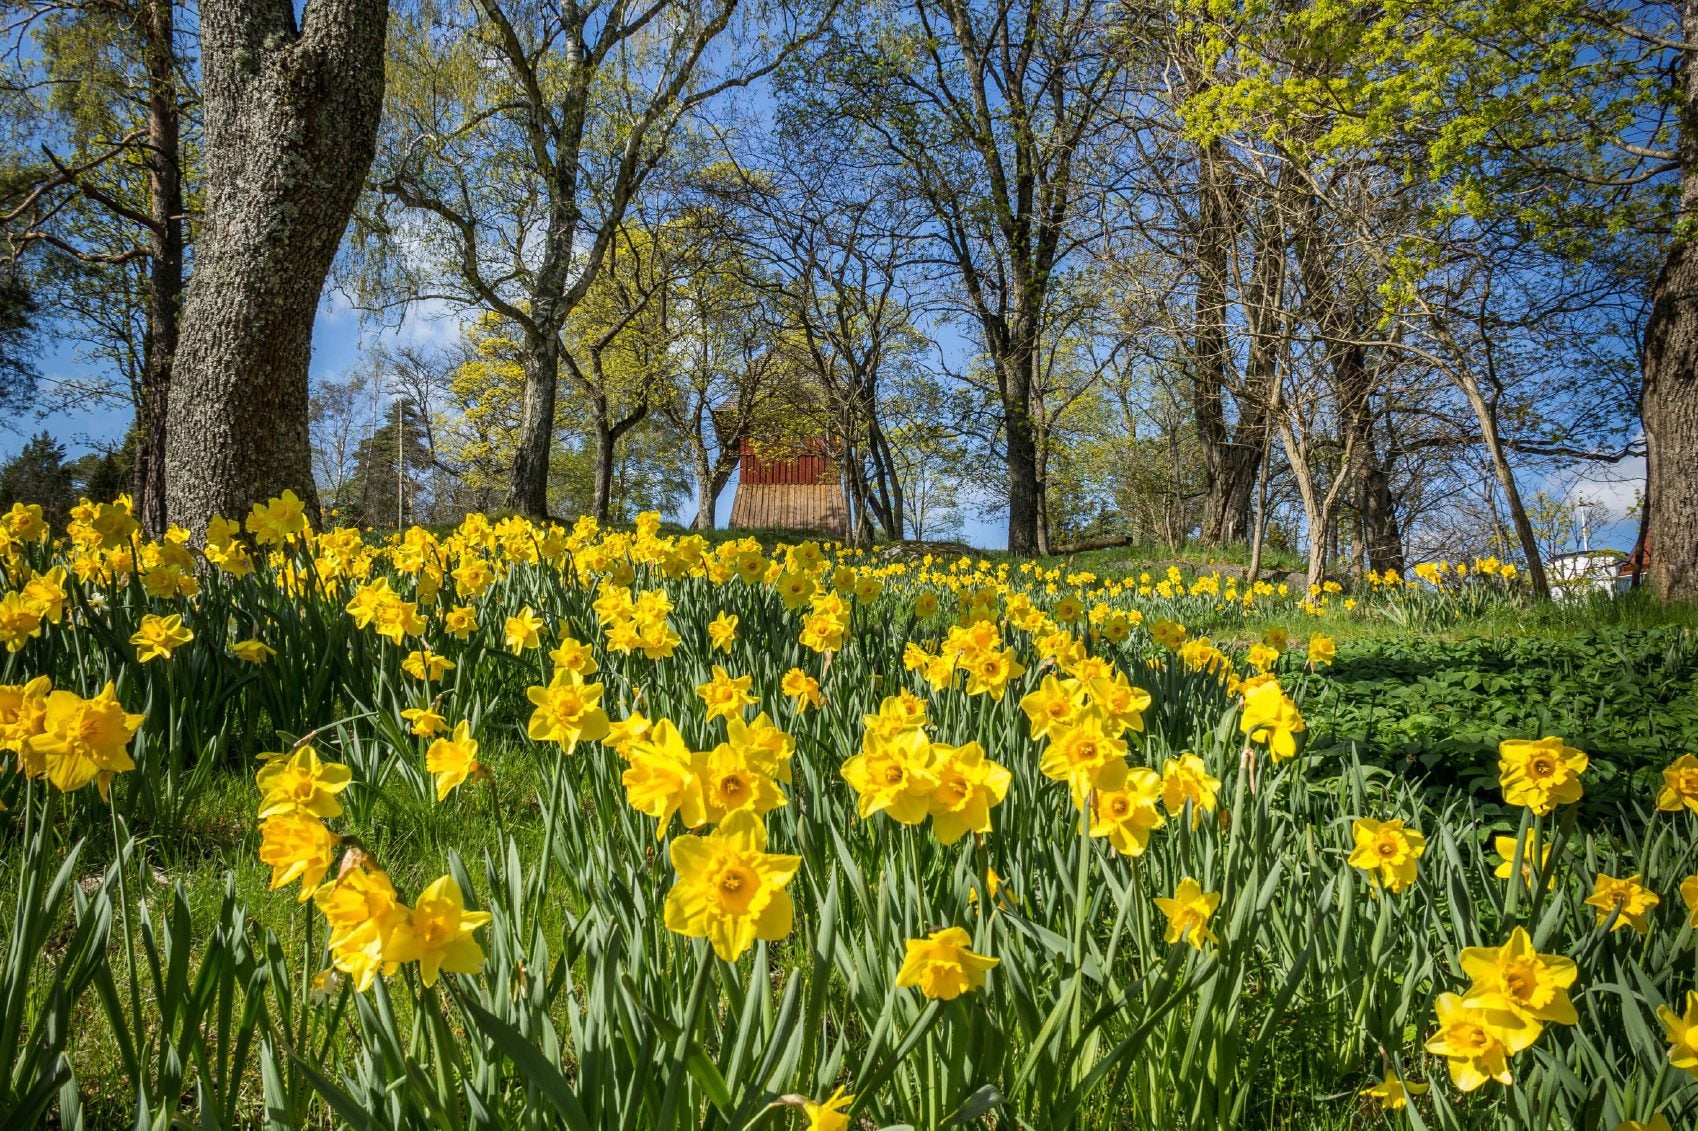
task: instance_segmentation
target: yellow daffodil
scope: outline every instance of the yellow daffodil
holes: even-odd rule
[[[399,964],[385,956],[394,927],[408,915],[408,909],[402,905],[387,875],[364,861],[363,854],[350,850],[335,881],[319,887],[312,898],[329,925],[330,933],[327,943],[334,967],[354,979],[355,988],[364,993],[379,972],[390,973]]]
[[[1089,829],[1091,837],[1107,837],[1117,852],[1130,857],[1140,856],[1146,848],[1151,831],[1165,825],[1165,818],[1158,808],[1162,788],[1160,775],[1146,768],[1128,768],[1123,761],[1109,767],[1098,779]]]
[[[1105,731],[1118,735],[1130,731],[1142,733],[1144,729],[1142,717],[1152,704],[1152,697],[1148,692],[1131,684],[1121,672],[1114,672],[1092,676],[1085,683],[1091,705],[1103,718]]]
[[[1245,687],[1244,702],[1239,721],[1239,730],[1252,741],[1265,744],[1274,760],[1281,761],[1294,757],[1296,753],[1295,735],[1304,731],[1307,727],[1296,706],[1275,680],[1266,677],[1263,682]]]
[[[719,718],[741,717],[746,707],[757,700],[750,692],[752,676],[731,677],[720,665],[713,665],[711,680],[696,687],[696,693],[706,705],[707,717],[709,721]]]
[[[629,762],[634,744],[646,737],[652,726],[651,720],[640,712],[633,712],[626,719],[609,723],[608,733],[603,739],[603,744],[613,749],[620,758]]]
[[[439,713],[435,705],[425,707],[407,708],[402,710],[401,717],[408,722],[412,734],[422,737],[431,737],[448,729],[445,717]]]
[[[436,739],[426,751],[426,769],[434,776],[437,800],[442,802],[450,792],[483,769],[477,758],[479,743],[471,737],[469,723],[462,721],[456,724],[450,737]]]
[[[726,613],[722,609],[708,626],[707,631],[711,647],[722,652],[729,653],[737,639],[737,628],[739,619],[736,615]]]
[[[48,623],[58,624],[62,621],[68,594],[65,588],[66,570],[61,566],[56,566],[44,573],[34,573],[20,591],[25,600],[31,603]],[[192,592],[183,595],[193,596]]]
[[[1698,758],[1688,752],[1680,757],[1663,771],[1664,784],[1655,802],[1660,811],[1676,812],[1685,809],[1698,814]]]
[[[435,984],[440,972],[475,974],[483,968],[484,953],[473,937],[474,931],[493,920],[490,912],[466,911],[462,892],[452,876],[442,876],[422,891],[407,916],[394,924],[385,953],[386,960],[398,963],[418,962],[422,982],[428,987]]]
[[[1537,1024],[1507,1015],[1493,1015],[1484,1010],[1468,1006],[1460,995],[1444,992],[1436,1000],[1437,1029],[1424,1044],[1426,1050],[1446,1060],[1453,1083],[1464,1092],[1474,1091],[1490,1080],[1507,1085],[1514,1081],[1507,1059],[1533,1043],[1541,1031]],[[1498,1023],[1504,1017],[1510,1017],[1508,1025]]]
[[[1490,1014],[1507,1013],[1524,1022],[1549,1022],[1567,1025],[1578,1024],[1578,1016],[1567,992],[1577,978],[1577,965],[1565,956],[1536,953],[1528,932],[1517,926],[1501,948],[1464,948],[1458,962],[1473,984],[1464,996],[1464,1004]]]
[[[117,698],[114,684],[109,682],[93,699],[85,699],[69,691],[56,690],[46,694],[40,732],[25,740],[24,762],[37,764],[48,781],[62,792],[75,792],[95,780],[104,798],[113,775],[136,768],[127,747],[144,720],[144,715],[126,713]]]
[[[1221,894],[1203,891],[1199,882],[1189,876],[1180,881],[1171,897],[1158,897],[1152,901],[1167,919],[1165,941],[1171,944],[1182,940],[1200,951],[1205,944],[1218,942],[1217,936],[1210,930],[1208,925],[1220,902]]]
[[[263,819],[285,813],[300,812],[320,818],[331,818],[341,815],[343,809],[335,796],[349,787],[353,776],[346,765],[322,761],[312,745],[305,745],[294,751],[289,757],[271,760],[257,772],[256,780],[262,796],[258,816]]]
[[[700,774],[707,821],[716,823],[722,821],[731,812],[746,810],[762,815],[786,803],[786,799],[771,778],[751,761],[748,747],[737,747],[730,743],[720,743],[700,764]]]
[[[257,638],[250,638],[234,643],[231,648],[232,655],[244,662],[257,665],[263,664],[276,655],[275,650]]]
[[[796,610],[814,593],[816,586],[812,579],[802,574],[786,571],[778,579],[774,586],[787,610]]]
[[[10,653],[20,651],[27,642],[40,634],[44,616],[40,606],[26,598],[22,593],[12,592],[0,597],[0,641]]]
[[[1388,1066],[1381,1081],[1361,1090],[1360,1094],[1377,1101],[1382,1111],[1394,1111],[1406,1108],[1410,1097],[1427,1093],[1429,1085],[1401,1079]]]
[[[1601,924],[1616,916],[1611,931],[1628,926],[1642,934],[1649,932],[1648,913],[1661,903],[1659,896],[1642,886],[1640,875],[1636,874],[1625,879],[1615,878],[1600,872],[1597,876],[1593,892],[1584,902],[1596,909],[1597,922]]]
[[[732,814],[708,836],[681,835],[671,842],[669,854],[678,878],[665,903],[665,923],[670,930],[687,937],[706,938],[714,951],[723,961],[734,962],[757,940],[775,941],[789,935],[793,919],[793,900],[785,889],[800,867],[801,857],[766,853],[766,830],[760,818],[746,809]]]
[[[988,971],[999,965],[1000,959],[977,954],[970,950],[971,936],[962,927],[949,927],[918,939],[907,940],[904,959],[896,980],[897,987],[918,987],[927,998],[938,1000],[953,1000],[964,993],[983,988]]]
[[[1668,1006],[1658,1007],[1657,1014],[1665,1029],[1666,1038],[1669,1044],[1668,1063],[1698,1079],[1698,991],[1687,991],[1683,1014],[1677,1014]]]
[[[1025,667],[1017,658],[1012,649],[997,649],[987,651],[971,661],[958,663],[967,673],[966,694],[973,695],[987,694],[994,700],[1000,702],[1010,682],[1024,673]]]
[[[554,669],[572,671],[585,678],[594,674],[600,669],[590,646],[568,636],[562,639],[559,645],[549,653]]]
[[[1535,865],[1542,871],[1547,868],[1551,850],[1550,844],[1539,844],[1537,835],[1530,831],[1522,851],[1521,873],[1523,883],[1530,886]],[[1511,878],[1518,843],[1522,843],[1514,836],[1496,836],[1494,840],[1494,849],[1503,860],[1494,870],[1494,876],[1506,880]]]
[[[1506,740],[1500,743],[1499,752],[1500,781],[1506,803],[1525,807],[1540,815],[1548,814],[1558,806],[1579,801],[1584,791],[1579,777],[1588,767],[1588,758],[1585,753],[1570,747],[1559,737],[1548,737],[1538,740]]]
[[[621,777],[631,808],[657,819],[656,839],[663,839],[674,813],[678,813],[687,828],[696,828],[708,822],[707,805],[703,785],[705,754],[688,749],[674,725],[669,720],[660,720],[630,746],[627,766]]]
[[[136,632],[130,638],[130,643],[136,646],[136,658],[138,663],[146,663],[155,659],[169,659],[175,649],[189,643],[194,637],[193,632],[184,626],[180,614],[162,616],[147,614],[141,621]]]
[[[259,858],[273,870],[269,888],[276,890],[297,879],[302,881],[298,901],[304,902],[313,896],[333,862],[333,853],[341,838],[329,830],[320,819],[304,811],[292,809],[261,821],[259,827],[261,835]]]
[[[557,743],[566,753],[571,753],[580,741],[590,742],[602,740],[608,734],[608,719],[599,704],[603,689],[600,683],[585,683],[577,673],[568,669],[557,669],[546,687],[529,687],[526,694],[535,708],[527,726],[527,733],[533,741]]]
[[[405,673],[419,680],[440,681],[444,674],[456,666],[453,662],[440,654],[429,650],[414,650],[403,660],[402,668]]]
[[[787,697],[795,701],[798,710],[819,709],[824,706],[819,681],[808,675],[800,668],[791,668],[783,676],[781,682],[781,691]]]
[[[1192,805],[1192,828],[1199,827],[1203,814],[1215,812],[1221,781],[1209,773],[1203,760],[1193,753],[1183,753],[1179,758],[1166,760],[1161,771],[1161,794],[1164,807],[1169,815],[1178,816],[1188,802]]]
[[[527,605],[517,615],[507,618],[504,625],[504,643],[509,652],[517,655],[540,646],[540,633],[544,623]]]
[[[246,530],[254,536],[254,541],[261,546],[281,544],[291,536],[301,533],[306,529],[305,505],[292,490],[286,490],[278,497],[274,497],[263,504],[255,503],[245,522]]]
[[[727,721],[728,744],[737,750],[760,772],[777,781],[789,783],[792,775],[790,763],[795,751],[795,742],[789,734],[776,726],[766,714],[762,712],[749,722],[733,717]]]
[[[0,685],[0,752],[9,751],[23,755],[28,747],[29,740],[43,733],[45,729],[47,697],[52,692],[51,677],[39,676],[22,685]],[[26,765],[26,771],[32,776],[39,776],[39,771],[30,771]]]
[[[841,768],[842,776],[856,792],[858,813],[864,820],[881,811],[902,824],[914,825],[923,822],[930,813],[930,798],[940,782],[932,764],[932,742],[918,726],[904,728],[888,735],[870,729],[864,733],[862,751],[846,761]]]
[[[1125,741],[1106,733],[1101,715],[1088,710],[1077,722],[1053,732],[1039,762],[1040,772],[1049,779],[1068,783],[1074,805],[1083,807],[1085,799],[1106,771],[1123,764],[1128,747]]]
[[[461,605],[450,608],[443,616],[443,629],[450,635],[462,641],[470,638],[479,629],[479,622],[474,607]]]
[[[1164,618],[1158,618],[1151,627],[1151,635],[1159,643],[1171,649],[1176,648],[1186,640],[1187,630],[1185,626]]]
[[[1069,679],[1064,682],[1053,674],[1046,674],[1037,689],[1025,695],[1020,701],[1021,708],[1028,718],[1032,740],[1037,741],[1050,736],[1057,730],[1073,724],[1079,717],[1084,708],[1085,692],[1083,685],[1076,680]]]
[[[1616,1126],[1615,1131],[1672,1131],[1666,1116],[1659,1112],[1653,1115],[1651,1119],[1645,1122],[1630,1120],[1623,1121]]]
[[[817,653],[835,652],[842,648],[846,638],[849,621],[846,615],[820,611],[813,611],[806,616],[798,640],[802,645]]]
[[[1698,930],[1698,873],[1684,879],[1679,886],[1679,893],[1690,915],[1689,924],[1693,929]]]
[[[817,1104],[810,1100],[803,1100],[801,1107],[808,1121],[802,1131],[848,1131],[850,1121],[846,1112],[856,1098],[842,1087],[838,1087],[828,1099]]]
[[[1402,891],[1415,881],[1417,874],[1417,861],[1424,854],[1425,838],[1420,832],[1406,828],[1401,818],[1382,821],[1364,818],[1356,820],[1352,826],[1354,847],[1348,859],[1350,865],[1367,873],[1373,883],[1394,893]]]
[[[928,799],[933,833],[942,844],[952,844],[968,833],[988,833],[991,829],[990,810],[1003,801],[1013,777],[1006,768],[987,758],[977,741],[960,746],[932,745],[930,769],[937,781]]]
[[[1310,639],[1307,649],[1307,655],[1310,665],[1316,667],[1331,665],[1336,658],[1336,645],[1332,639],[1322,634],[1313,634]]]

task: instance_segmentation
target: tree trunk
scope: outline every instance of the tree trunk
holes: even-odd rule
[[[1198,150],[1198,192],[1195,249],[1197,279],[1189,363],[1192,388],[1192,409],[1202,449],[1204,503],[1200,539],[1208,545],[1247,540],[1256,473],[1268,435],[1264,410],[1253,404],[1241,404],[1236,427],[1226,420],[1226,395],[1233,364],[1228,338],[1227,316],[1233,249],[1238,226],[1237,195],[1224,142],[1215,139]],[[1252,270],[1266,276],[1274,265],[1260,257]]]
[[[1223,497],[1232,478],[1227,462],[1231,451],[1229,428],[1226,421],[1224,392],[1230,356],[1227,342],[1226,317],[1233,226],[1227,199],[1229,174],[1224,144],[1216,139],[1198,149],[1198,197],[1194,259],[1198,276],[1193,304],[1193,331],[1188,360],[1192,390],[1192,409],[1202,450],[1204,509],[1201,535],[1205,544],[1219,543],[1228,505]]]
[[[507,505],[515,511],[539,520],[548,517],[547,494],[550,456],[553,442],[560,359],[560,341],[545,310],[542,317],[533,316],[537,329],[526,333],[523,365],[525,377],[519,438],[516,447],[514,470]],[[606,497],[600,491],[610,480],[611,440],[603,447],[602,436],[598,433],[597,496],[597,519],[605,520]],[[610,458],[605,461],[599,459],[604,453]],[[605,410],[598,419],[606,420]]]
[[[691,437],[692,461],[697,490],[698,509],[691,526],[698,530],[713,530],[715,525],[715,510],[718,493],[714,479],[714,470],[711,465],[707,449],[698,437]]]
[[[1255,510],[1252,521],[1249,564],[1246,575],[1246,585],[1253,585],[1260,577],[1267,525],[1269,465],[1271,461],[1271,444],[1264,444],[1257,482]]]
[[[137,443],[132,485],[136,516],[147,533],[158,537],[167,526],[165,475],[168,397],[179,336],[179,322],[184,285],[184,211],[174,29],[174,0],[148,0],[145,46],[148,89],[149,262],[147,323],[141,379],[136,408]]]
[[[1394,570],[1401,573],[1404,568],[1401,535],[1387,473],[1376,446],[1374,432],[1375,419],[1371,399],[1375,384],[1369,370],[1364,348],[1358,344],[1329,341],[1328,348],[1333,357],[1334,380],[1339,392],[1342,432],[1353,450],[1351,477],[1355,485],[1356,507],[1360,517],[1368,568],[1375,571]]]
[[[629,431],[646,418],[650,407],[646,402],[637,406],[632,413],[616,421],[612,419],[607,397],[598,391],[594,396],[596,408],[593,418],[595,449],[594,454],[592,512],[599,523],[610,519],[617,442]],[[593,360],[598,381],[604,383],[599,354]]]
[[[607,522],[610,518],[614,453],[614,438],[605,398],[599,398],[594,421],[594,440],[592,513],[598,522]]]
[[[878,419],[875,402],[867,414],[867,430],[869,450],[881,490],[889,495],[889,514],[884,518],[885,533],[888,540],[899,541],[903,539],[906,526],[906,502],[900,478],[896,472],[893,455]]]
[[[1647,438],[1647,527],[1645,535],[1645,564],[1652,587],[1661,600],[1698,599],[1698,262],[1690,235],[1677,231],[1654,287],[1643,356],[1642,416]],[[1681,216],[1687,220],[1698,214],[1698,68],[1689,50],[1680,59],[1681,124],[1678,151],[1681,173]],[[1698,0],[1687,0],[1682,6],[1682,24],[1686,38],[1698,33]]]
[[[1007,549],[1010,553],[1030,556],[1040,551],[1040,509],[1036,439],[1030,410],[1033,358],[1030,340],[1017,344],[1000,363],[1004,371],[1003,404],[1006,421],[1006,468],[1008,476],[1009,517],[1007,535]],[[1024,331],[1017,331],[1020,337],[1026,338]]]
[[[1396,512],[1396,502],[1390,488],[1390,478],[1372,443],[1370,436],[1365,445],[1358,439],[1359,461],[1357,507],[1362,521],[1364,549],[1368,569],[1381,572],[1390,570],[1401,574],[1405,568],[1401,531]]]
[[[1487,401],[1478,383],[1472,375],[1464,373],[1458,376],[1458,381],[1476,416],[1498,485],[1503,494],[1526,564],[1534,595],[1541,600],[1549,599],[1549,587],[1536,538],[1524,506],[1497,427],[1494,405]]]
[[[195,269],[184,304],[180,345],[168,400],[166,476],[167,510],[173,520],[198,531],[215,515],[240,516],[253,504],[291,488],[317,516],[308,431],[308,375],[313,325],[326,276],[372,160],[383,97],[387,0],[311,0],[297,30],[292,0],[200,0],[206,218],[197,236]]]

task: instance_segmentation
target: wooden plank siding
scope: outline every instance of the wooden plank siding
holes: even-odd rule
[[[750,442],[744,441],[740,454],[739,483],[734,498],[729,527],[747,529],[777,528],[814,531],[841,539],[847,535],[847,510],[835,461],[830,455],[824,438],[808,446],[813,450],[784,459],[761,459]]]

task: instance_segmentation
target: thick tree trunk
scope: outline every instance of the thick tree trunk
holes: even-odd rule
[[[174,0],[148,0],[145,59],[148,78],[149,267],[147,324],[141,380],[136,407],[137,445],[131,483],[136,515],[146,533],[159,536],[167,526],[165,474],[168,397],[179,337],[179,323],[184,285],[184,211],[174,25]]]
[[[548,457],[554,448],[554,402],[560,391],[560,336],[549,328],[552,319],[536,317],[539,330],[525,337],[525,400],[520,415],[520,438],[513,460],[513,481],[508,493],[508,507],[539,520],[548,516]],[[606,497],[602,485],[610,483],[613,442],[598,434],[596,441],[596,519],[606,520]]]
[[[1367,454],[1359,459],[1357,507],[1362,521],[1365,554],[1368,569],[1380,572],[1391,570],[1401,574],[1405,567],[1401,530],[1396,511],[1396,503],[1390,487],[1390,479],[1377,453],[1372,448],[1369,438]]]
[[[1001,362],[1004,373],[1003,401],[1006,424],[1006,461],[1009,513],[1006,550],[1013,554],[1030,555],[1039,552],[1040,524],[1037,445],[1030,409],[1033,359],[1029,342],[1017,344]]]
[[[1698,600],[1698,261],[1691,236],[1677,232],[1654,287],[1643,356],[1642,416],[1647,438],[1647,521],[1645,539],[1646,569],[1653,589],[1663,600]],[[1679,146],[1681,173],[1681,216],[1687,221],[1698,215],[1698,69],[1690,51],[1682,56],[1679,81],[1683,100]],[[1687,38],[1698,33],[1698,0],[1687,0],[1682,6],[1682,22]]]
[[[1231,452],[1230,435],[1225,413],[1226,370],[1230,362],[1226,330],[1226,315],[1232,241],[1232,222],[1227,201],[1229,173],[1223,144],[1214,140],[1198,150],[1198,192],[1194,259],[1197,277],[1192,316],[1193,330],[1188,362],[1192,392],[1192,409],[1203,453],[1204,502],[1202,541],[1218,544],[1228,507],[1223,496],[1233,476],[1227,464]]]
[[[1206,545],[1245,541],[1248,537],[1256,476],[1268,438],[1265,411],[1253,402],[1240,403],[1236,425],[1226,419],[1226,401],[1232,362],[1227,330],[1228,284],[1236,223],[1233,213],[1233,189],[1223,144],[1216,141],[1199,152],[1199,190],[1196,248],[1198,278],[1193,315],[1193,339],[1190,350],[1193,413],[1203,453],[1204,501],[1200,535]]]
[[[605,400],[601,400],[594,418],[594,432],[592,513],[598,522],[606,522],[610,518],[614,456],[614,435]]]
[[[383,96],[387,0],[311,0],[297,29],[292,0],[201,0],[201,63],[205,131],[206,217],[197,237],[195,270],[186,297],[167,422],[167,509],[173,520],[198,531],[215,515],[240,516],[254,503],[291,488],[317,513],[308,434],[308,379],[312,332],[322,287],[372,159]]]
[[[1331,342],[1328,349],[1333,356],[1334,381],[1339,391],[1343,439],[1352,446],[1353,455],[1351,471],[1357,510],[1360,517],[1368,569],[1404,571],[1404,559],[1400,531],[1388,475],[1380,457],[1374,434],[1374,415],[1371,398],[1375,388],[1363,347],[1355,344]]]

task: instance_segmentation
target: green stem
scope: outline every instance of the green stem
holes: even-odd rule
[[[131,902],[128,894],[127,873],[125,862],[125,841],[120,835],[120,826],[115,806],[108,800],[109,821],[113,836],[120,897],[120,911],[122,919],[133,1031],[139,1038],[144,1031],[140,1011],[140,996],[132,929]]]

